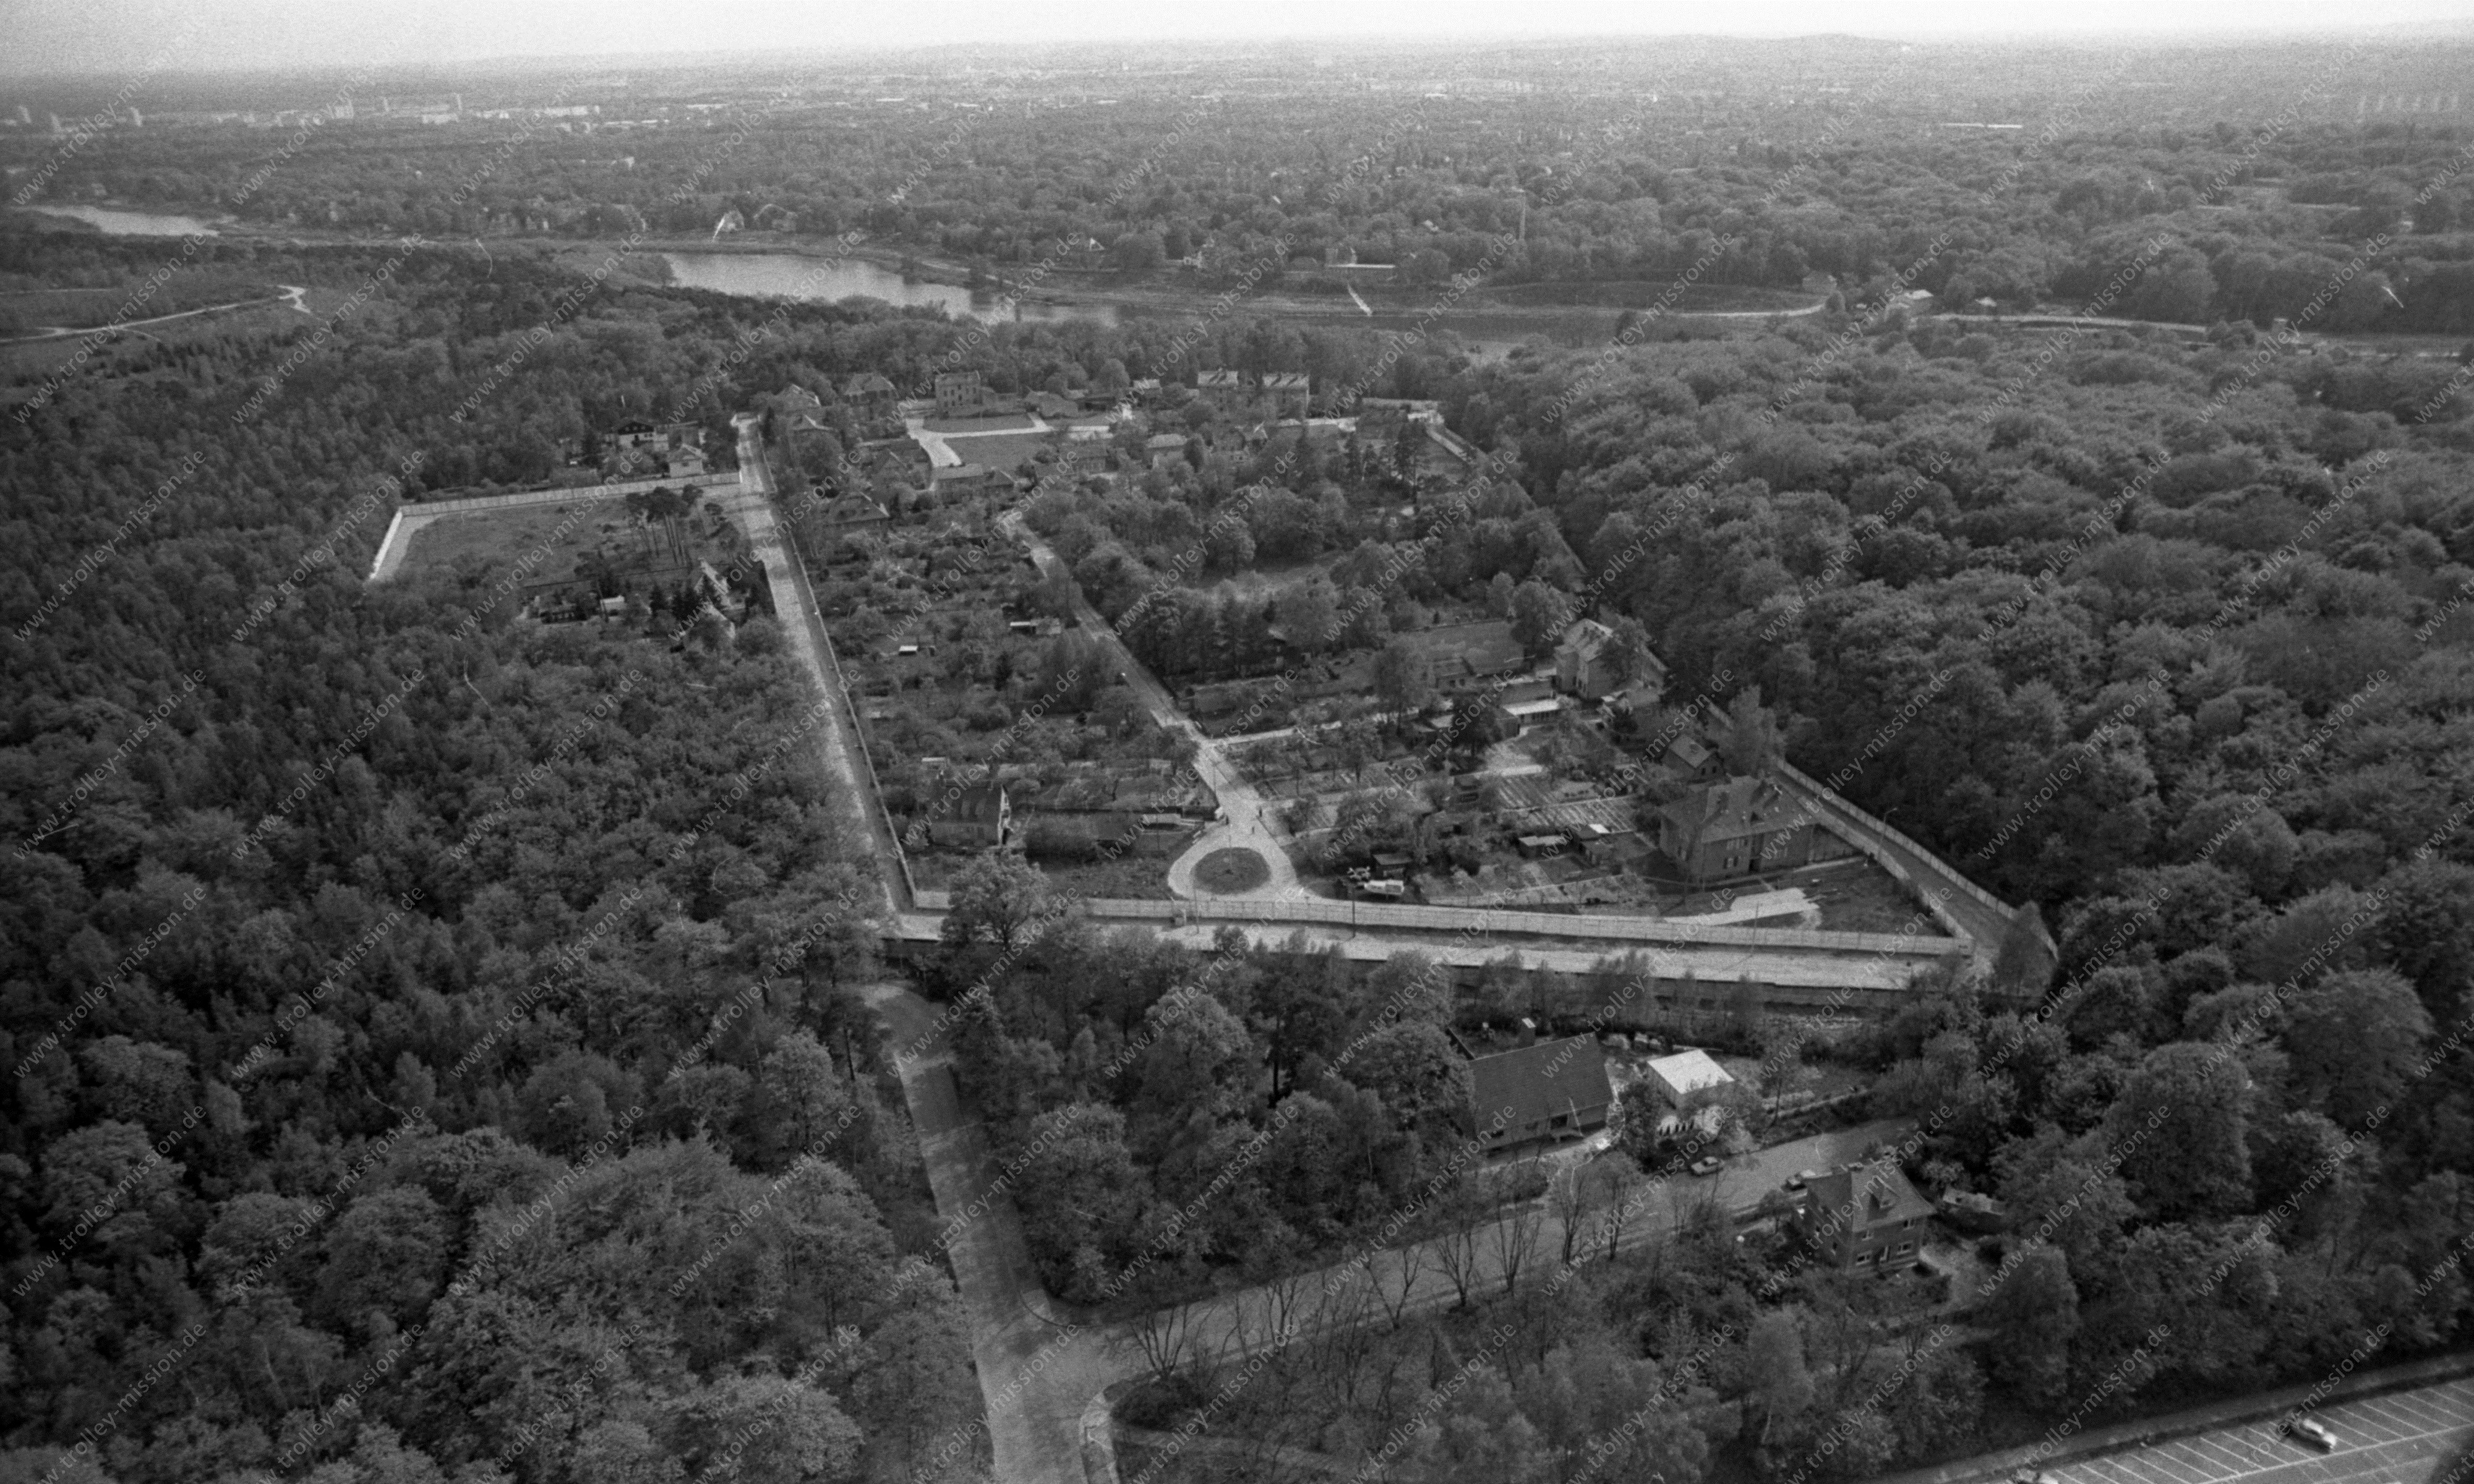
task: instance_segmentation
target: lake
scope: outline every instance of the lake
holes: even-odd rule
[[[81,205],[45,205],[33,208],[40,213],[75,219],[92,225],[107,235],[178,237],[193,234],[215,235],[217,229],[203,220],[189,216]]]
[[[957,285],[904,278],[900,274],[867,261],[853,258],[832,259],[781,252],[715,252],[670,251],[662,253],[677,285],[739,295],[831,302],[853,297],[871,297],[898,306],[939,306],[955,317],[983,320],[1061,321],[1078,319],[1114,324],[1117,310],[1106,304],[1064,305],[1007,301]]]

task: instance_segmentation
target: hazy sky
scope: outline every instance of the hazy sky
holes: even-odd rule
[[[0,70],[104,72],[158,67],[452,61],[509,56],[742,50],[753,46],[832,47],[978,40],[1047,40],[1240,36],[1678,33],[1771,35],[1839,32],[1905,36],[1943,32],[2271,30],[2290,32],[2468,19],[2474,0],[1070,0],[1047,5],[1009,0],[907,0],[900,4],[850,4],[836,0],[0,0]]]

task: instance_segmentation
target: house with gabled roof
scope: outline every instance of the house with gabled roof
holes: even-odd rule
[[[1659,849],[1692,881],[1715,880],[1808,864],[1813,858],[1818,824],[1810,811],[1768,778],[1734,778],[1695,786],[1659,811]]]
[[[940,847],[974,850],[1003,849],[1011,838],[1012,813],[1010,798],[1004,784],[982,783],[957,790],[950,805],[928,823],[928,833],[932,843]]]
[[[845,380],[841,389],[841,397],[862,420],[870,420],[896,416],[898,411],[898,391],[890,380],[878,372],[853,374]]]
[[[1584,617],[1570,624],[1554,649],[1555,682],[1558,689],[1592,700],[1619,687],[1623,682],[1613,650],[1613,632],[1607,624]]]
[[[1305,372],[1269,372],[1262,377],[1261,388],[1264,396],[1270,401],[1273,418],[1304,418],[1309,411],[1311,396],[1311,379]]]
[[[1909,1183],[1895,1160],[1885,1158],[1869,1163],[1845,1165],[1809,1182],[1795,1219],[1799,1232],[1824,1259],[1844,1270],[1887,1272],[1916,1257],[1935,1209]]]
[[[1225,409],[1235,406],[1247,397],[1248,390],[1239,371],[1233,369],[1223,368],[1201,371],[1197,378],[1197,392],[1199,395]]]
[[[1476,1130],[1489,1150],[1500,1150],[1533,1142],[1581,1137],[1604,1127],[1614,1100],[1601,1048],[1593,1037],[1579,1036],[1475,1058],[1470,1061],[1472,1110]]]

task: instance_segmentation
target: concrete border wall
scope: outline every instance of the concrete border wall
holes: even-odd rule
[[[1299,923],[1426,931],[1587,939],[1618,947],[1630,945],[1718,946],[1908,957],[1962,956],[1973,950],[1965,937],[1919,938],[1906,935],[1704,923],[1646,918],[1302,899],[1231,899],[1225,902],[1086,898],[1078,904],[1090,917],[1173,922]],[[950,892],[923,889],[914,893],[917,911],[950,911]]]

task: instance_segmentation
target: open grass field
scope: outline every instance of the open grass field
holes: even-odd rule
[[[923,420],[923,426],[929,431],[943,434],[969,433],[1030,432],[1034,426],[1033,420],[1024,414],[1002,415],[973,418],[931,418]]]
[[[576,499],[494,510],[457,512],[431,518],[410,534],[402,566],[450,568],[469,559],[487,565],[526,559],[525,584],[531,586],[578,579],[580,565],[605,546],[616,567],[666,570],[722,556],[691,534],[701,521],[694,516],[672,522],[670,531],[641,528],[618,496],[587,500],[580,490]]]
[[[1541,307],[1594,306],[1645,309],[1665,300],[1673,313],[1787,312],[1809,308],[1817,297],[1798,291],[1730,285],[1690,284],[1678,289],[1672,280],[1557,281],[1508,286],[1491,291],[1491,297],[1501,303]]]
[[[948,445],[966,462],[1011,472],[1023,462],[1050,445],[1051,435],[1032,433],[968,436],[947,439]]]
[[[0,291],[0,338],[29,334],[55,327],[88,328],[122,321],[144,320],[215,304],[275,298],[282,292],[278,286],[210,267],[172,273],[149,292],[144,279],[117,287],[32,289]]]
[[[594,550],[598,541],[630,522],[619,500],[615,499],[460,513],[439,516],[411,535],[403,567],[449,569],[468,557],[487,562],[515,560],[547,543],[548,552],[530,567],[533,581],[548,581],[571,575],[580,557]]]
[[[314,323],[287,305],[278,304],[199,315],[166,323],[110,331],[98,341],[83,334],[0,344],[0,371],[42,378],[60,374],[107,375],[119,373],[119,360],[125,354],[150,351],[158,346],[203,345],[310,326]]]
[[[1491,620],[1408,632],[1400,635],[1426,657],[1439,681],[1460,674],[1490,674],[1519,665],[1523,656],[1519,645],[1511,634],[1508,620]]]

